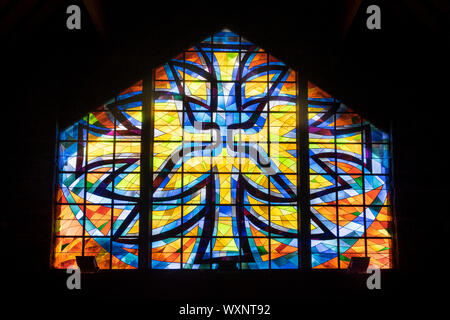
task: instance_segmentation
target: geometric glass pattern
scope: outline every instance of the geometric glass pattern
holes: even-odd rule
[[[370,264],[372,268],[390,268],[392,263],[392,209],[390,199],[389,179],[390,165],[389,135],[381,131],[327,93],[311,83],[308,83],[309,144],[310,158],[311,251],[313,268],[347,268],[351,257],[371,257]]]
[[[138,239],[139,233],[140,163],[142,114],[142,82],[138,82],[115,98],[61,132],[59,136],[58,149],[57,184],[55,211],[53,266],[57,268],[66,268],[76,265],[75,256],[94,256],[100,269],[133,269],[138,267]]]
[[[252,43],[228,30],[223,30],[200,42],[156,69],[154,76],[153,108],[154,114],[152,242],[152,269],[215,269],[225,262],[237,269],[290,269],[298,267],[297,150],[296,124],[297,110],[296,76],[293,70]]]
[[[151,81],[139,81],[113,99],[60,132],[58,139],[54,225],[53,268],[67,268],[76,265],[75,256],[94,256],[101,269],[137,269],[138,265],[154,269],[217,269],[223,267],[238,269],[298,269],[310,259],[299,260],[311,250],[311,264],[314,269],[346,269],[352,257],[371,257],[371,268],[392,268],[393,224],[391,197],[390,136],[330,95],[310,82],[305,90],[298,88],[297,73],[256,45],[225,29],[196,44],[153,71]],[[309,176],[298,176],[302,162],[309,163]],[[298,132],[299,124],[309,122],[309,137]],[[310,210],[309,220],[301,220],[300,204]],[[308,119],[299,117],[303,105],[308,108]],[[141,183],[150,187],[151,194],[141,193]],[[299,187],[308,188],[308,179],[310,194],[299,194]],[[309,149],[309,159],[299,158],[305,148]],[[300,251],[300,237],[307,239],[304,251]],[[149,252],[138,247],[149,239]],[[141,162],[144,158],[145,170],[141,171]],[[143,119],[151,119],[143,128]],[[149,234],[140,234],[140,230],[149,230]],[[149,204],[147,212],[139,212]]]

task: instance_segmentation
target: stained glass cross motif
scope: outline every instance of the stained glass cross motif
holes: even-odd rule
[[[223,263],[235,263],[237,268],[247,269],[272,268],[298,268],[298,219],[297,196],[296,83],[295,72],[260,48],[228,30],[223,30],[186,51],[157,69],[155,73],[153,167],[154,171],[152,225],[152,268],[172,268],[218,268]]]
[[[154,269],[217,269],[231,266],[235,269],[299,269],[306,252],[313,268],[346,268],[352,257],[371,257],[371,268],[392,268],[393,223],[390,180],[390,136],[311,82],[299,88],[296,72],[258,46],[229,30],[223,30],[196,44],[152,71],[151,81],[140,81],[62,131],[59,136],[54,228],[53,267],[66,268],[75,265],[75,256],[94,256],[100,269],[133,269],[143,266]],[[309,136],[300,141],[299,123],[308,123]],[[305,162],[310,173],[299,175],[298,168]],[[150,130],[143,130],[143,118],[150,119]],[[311,253],[301,248],[300,238],[306,241]],[[142,184],[150,189],[150,194],[143,194]],[[149,243],[150,250],[142,249],[142,243]],[[299,92],[304,94],[304,104],[300,103]],[[300,156],[307,147],[310,156]],[[308,219],[304,218],[305,208],[309,208]],[[299,192],[306,185],[311,192]],[[145,100],[143,92],[151,92]]]

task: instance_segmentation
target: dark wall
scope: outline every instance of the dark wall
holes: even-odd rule
[[[341,38],[342,5],[341,1],[302,3],[296,7],[285,5],[274,11],[262,4],[211,12],[212,8],[197,6],[193,9],[178,7],[162,10],[136,2],[105,3],[103,7],[106,36],[102,37],[95,28],[83,4],[77,1],[67,2],[62,1],[37,25],[22,21],[2,36],[2,77],[3,81],[2,108],[6,113],[3,118],[4,146],[3,151],[6,193],[4,201],[7,205],[2,213],[1,230],[4,246],[3,266],[13,280],[16,293],[39,292],[40,288],[48,286],[52,292],[48,297],[83,299],[83,295],[100,296],[100,288],[115,287],[110,293],[117,298],[131,295],[119,290],[126,287],[135,292],[130,297],[155,297],[156,292],[166,292],[160,296],[169,299],[175,295],[164,289],[165,283],[176,284],[187,290],[191,283],[195,294],[180,294],[177,301],[197,296],[206,298],[203,286],[196,286],[192,279],[225,288],[223,292],[238,299],[256,294],[259,283],[269,283],[260,289],[269,291],[269,300],[276,298],[280,289],[294,299],[309,300],[312,291],[316,296],[328,297],[327,290],[343,290],[343,297],[358,298],[398,299],[397,295],[420,300],[431,292],[430,285],[440,283],[441,258],[446,251],[444,236],[448,234],[448,193],[446,157],[448,110],[448,77],[449,35],[440,29],[432,29],[398,1],[376,1],[382,8],[382,30],[368,30],[365,26],[367,2],[363,2],[347,35]],[[383,293],[371,293],[340,274],[293,275],[295,290],[287,285],[283,276],[264,273],[232,277],[228,275],[191,275],[187,281],[185,275],[158,276],[133,273],[139,288],[132,290],[129,278],[115,274],[90,283],[90,291],[74,296],[61,286],[64,275],[48,272],[51,230],[51,217],[55,135],[58,126],[67,125],[114,95],[175,54],[223,26],[231,28],[295,68],[300,68],[308,78],[364,115],[380,127],[393,129],[396,209],[399,261],[398,270],[386,275],[388,289]],[[82,29],[77,32],[65,28],[65,8],[73,2],[82,6]],[[229,290],[232,286],[242,288],[236,292]],[[2,10],[0,17],[5,17],[9,11]],[[147,285],[155,288],[147,291]]]

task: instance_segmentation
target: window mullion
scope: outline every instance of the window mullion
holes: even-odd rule
[[[309,132],[307,94],[308,90],[307,81],[305,77],[299,75],[298,69],[296,73],[297,81],[297,147],[299,152],[297,159],[297,190],[298,206],[299,232],[300,268],[304,270],[311,270],[311,239],[310,216],[310,193],[309,170]]]
[[[152,193],[153,193],[152,186],[151,168],[153,167],[151,154],[153,146],[152,122],[153,120],[152,114],[153,110],[152,105],[153,77],[153,71],[150,75],[144,78],[143,83],[142,114],[141,148],[140,197],[139,231],[139,269],[148,269],[150,265],[150,260],[151,248],[150,244],[151,232],[151,219]]]

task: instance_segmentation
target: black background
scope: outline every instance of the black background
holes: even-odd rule
[[[394,1],[363,1],[348,31],[343,35],[344,17],[352,1],[312,1],[296,3],[204,3],[178,4],[165,2],[155,6],[148,2],[126,1],[103,1],[100,9],[102,25],[97,29],[82,1],[29,1],[29,11],[17,11],[24,2],[7,1],[0,8],[3,147],[4,194],[1,221],[3,278],[10,301],[27,308],[60,316],[68,312],[96,310],[96,315],[143,307],[150,316],[158,311],[174,319],[179,306],[189,302],[196,305],[235,303],[271,303],[275,319],[287,314],[297,317],[335,315],[354,317],[358,309],[374,315],[393,312],[386,306],[394,306],[396,311],[425,307],[431,311],[442,305],[449,295],[437,289],[446,287],[449,224],[448,168],[449,78],[449,11],[447,1]],[[292,67],[301,69],[308,78],[382,128],[393,131],[395,189],[398,255],[396,269],[382,273],[382,291],[369,291],[365,286],[365,276],[350,276],[334,271],[316,272],[190,273],[170,272],[156,273],[134,272],[125,274],[111,272],[83,278],[82,290],[76,292],[65,289],[65,272],[49,271],[54,154],[57,127],[69,124],[141,78],[166,60],[223,27],[227,27],[256,43]],[[65,9],[71,4],[78,4],[82,11],[82,30],[67,30]],[[379,4],[382,15],[382,30],[366,29],[366,9],[369,4]]]

